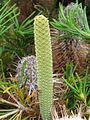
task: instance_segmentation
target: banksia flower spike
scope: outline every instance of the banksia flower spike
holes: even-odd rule
[[[21,86],[23,86],[26,80],[26,85],[28,86],[29,90],[29,96],[31,94],[33,90],[36,91],[37,91],[37,83],[36,68],[36,59],[34,55],[30,55],[32,56],[23,57],[18,64],[17,69],[17,74],[19,81],[21,79],[20,83],[21,81]],[[26,64],[24,70],[23,69],[25,62]],[[24,72],[22,75],[22,70]]]
[[[34,30],[35,44],[36,56],[37,72],[37,77],[38,85],[39,95],[40,109],[41,115],[43,120],[51,120],[50,109],[51,111],[52,104],[53,88],[53,83],[52,78],[53,78],[52,61],[52,56],[51,41],[49,25],[47,18],[42,15],[38,15],[40,16],[36,16],[34,22]]]

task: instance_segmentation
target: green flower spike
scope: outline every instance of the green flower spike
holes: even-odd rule
[[[52,56],[51,40],[50,33],[49,24],[47,18],[42,15],[38,15],[40,16],[36,16],[34,22],[34,30],[35,44],[36,56],[37,72],[37,77],[38,85],[39,95],[40,109],[41,115],[43,119],[44,120],[51,120],[51,116],[50,112],[52,107],[53,95],[53,77]]]

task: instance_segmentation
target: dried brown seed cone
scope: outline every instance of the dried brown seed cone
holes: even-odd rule
[[[84,44],[81,43],[79,48],[77,50],[77,54],[79,62],[79,66],[81,67],[77,67],[77,68],[80,73],[84,71],[86,71],[86,68],[88,65],[89,71],[90,74],[90,58],[89,53],[90,55],[89,50],[90,52],[89,48],[90,50],[89,44],[82,43]]]
[[[88,60],[87,60],[88,51],[89,47],[87,45],[83,44],[80,43],[75,40],[69,40],[62,42],[58,40],[54,40],[53,42],[52,40],[53,55],[53,62],[54,60],[53,64],[54,68],[53,67],[54,73],[58,73],[62,71],[62,67],[65,67],[67,63],[70,63],[71,61],[76,65],[77,63],[77,70],[80,74],[82,72],[80,71],[85,71],[86,67],[86,66],[90,66],[90,65],[89,61],[88,63],[86,62],[90,60]],[[89,59],[89,56],[88,58]]]
[[[86,57],[86,60],[89,72],[90,74],[90,45],[89,43],[88,48],[89,48],[88,53]]]

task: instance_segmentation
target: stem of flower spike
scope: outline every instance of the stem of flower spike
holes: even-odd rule
[[[47,18],[42,15],[38,15],[40,16],[36,16],[34,20],[34,30],[35,44],[36,58],[37,70],[37,74],[38,88],[39,92],[40,90],[39,95],[40,110],[41,114],[43,120],[51,120],[51,112],[53,97],[53,77],[52,56],[51,40],[50,33],[49,24]]]

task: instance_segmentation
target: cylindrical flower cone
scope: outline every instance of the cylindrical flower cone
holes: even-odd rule
[[[38,15],[40,16],[36,16],[34,22],[34,29],[35,45],[36,56],[37,72],[37,77],[38,85],[39,95],[40,109],[41,115],[43,119],[44,120],[51,120],[51,116],[50,113],[52,105],[53,87],[53,83],[52,78],[53,80],[53,75],[52,58],[52,54],[51,41],[49,25],[47,18],[42,15]]]

